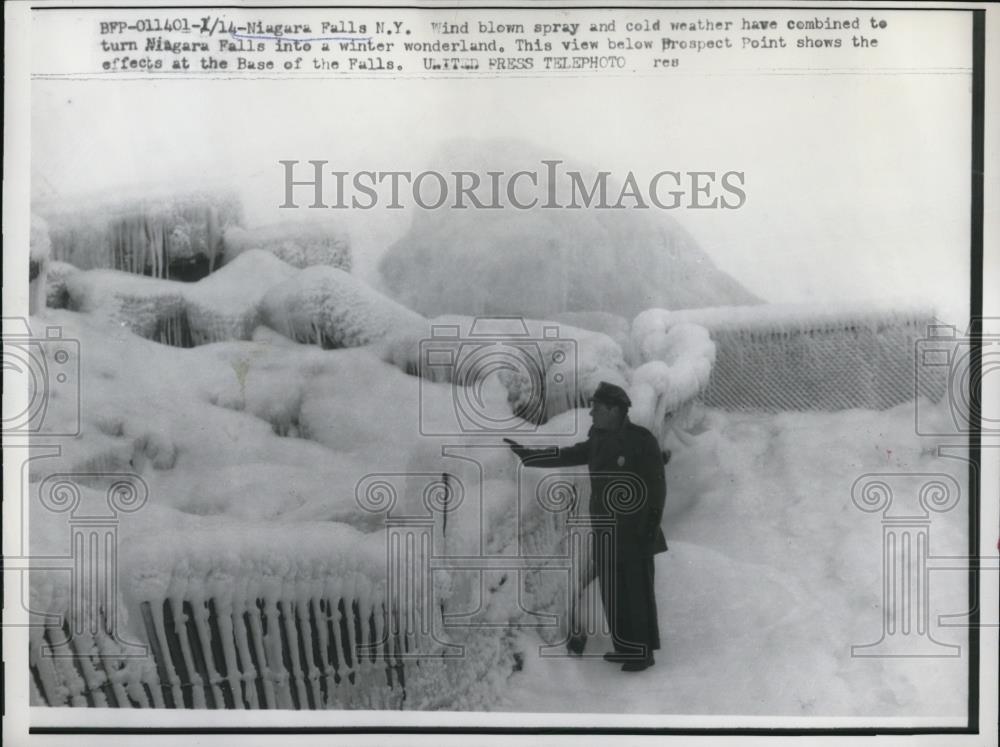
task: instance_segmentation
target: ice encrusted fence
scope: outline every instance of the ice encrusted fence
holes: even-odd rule
[[[936,401],[944,394],[946,370],[922,370],[918,377],[917,344],[937,322],[933,310],[923,306],[850,304],[838,307],[827,304],[772,304],[742,307],[723,307],[674,311],[651,309],[641,313],[632,324],[632,344],[642,361],[641,344],[653,331],[664,331],[683,324],[695,324],[707,330],[717,349],[716,361],[700,400],[705,404],[727,410],[800,411],[834,411],[854,408],[887,409],[922,395]]]
[[[122,606],[131,623],[119,633],[146,646],[146,655],[136,655],[134,645],[127,650],[105,626],[103,611],[95,631],[69,637],[70,614],[66,594],[56,594],[52,612],[61,612],[61,623],[36,632],[30,659],[35,698],[48,705],[176,708],[400,708],[405,697],[404,654],[413,643],[414,629],[386,597],[382,553],[367,547],[357,532],[343,525],[320,527],[170,533],[122,547]]]
[[[345,525],[332,523],[320,526],[241,527],[226,531],[171,532],[123,545],[121,611],[129,624],[117,632],[108,626],[104,609],[94,609],[87,632],[69,634],[75,608],[68,589],[33,576],[33,586],[46,589],[32,595],[50,615],[50,625],[33,629],[30,659],[32,703],[55,706],[223,709],[375,709],[487,707],[490,678],[512,670],[513,654],[499,629],[474,629],[443,634],[443,614],[450,584],[430,585],[422,557],[431,550],[425,543],[408,543],[401,567],[392,569],[384,535],[365,535]]]

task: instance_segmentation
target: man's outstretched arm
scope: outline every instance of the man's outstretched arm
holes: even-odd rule
[[[527,467],[547,468],[585,465],[588,461],[589,449],[587,440],[568,447],[553,447],[538,449],[528,448],[509,438],[502,439]]]

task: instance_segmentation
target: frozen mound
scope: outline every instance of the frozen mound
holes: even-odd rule
[[[317,344],[326,349],[362,346],[379,340],[401,328],[410,328],[422,321],[420,316],[372,289],[343,270],[326,266],[313,266],[301,271],[294,277],[271,288],[265,296],[262,305],[262,317],[265,324],[298,342]]]
[[[472,317],[449,315],[435,318],[421,326],[409,326],[393,334],[381,347],[382,358],[412,375],[471,389],[467,396],[474,403],[484,401],[483,389],[494,375],[507,391],[507,399],[514,416],[535,424],[543,423],[562,412],[584,406],[601,380],[624,385],[627,370],[620,347],[606,335],[555,322],[514,317]]]
[[[294,276],[296,270],[272,254],[258,249],[250,249],[219,270],[184,289],[186,300],[186,311],[193,343],[197,345],[226,340],[245,340],[250,338],[254,330],[260,323],[260,306],[265,295],[271,287]]]
[[[489,315],[518,314],[544,319],[566,311],[603,311],[629,318],[649,307],[677,308],[758,303],[758,299],[718,268],[668,212],[656,209],[517,209],[508,204],[502,209],[448,209],[415,211],[411,229],[386,252],[379,266],[388,292],[406,306],[430,317],[446,313]],[[553,160],[553,152],[539,150],[520,141],[454,141],[429,160],[438,172],[476,171],[488,185],[487,171],[503,171],[509,175],[521,170],[537,174],[538,185],[518,197],[523,204],[552,193],[558,204],[567,205],[573,200],[567,171],[578,170],[588,186],[596,180],[596,170],[563,159],[556,184],[550,184],[542,160]],[[609,180],[608,192],[615,201],[622,187]]]
[[[221,258],[223,233],[228,227],[242,222],[242,207],[236,195],[225,193],[193,192],[188,194],[160,195],[132,198],[101,197],[74,201],[71,206],[60,204],[42,204],[37,206],[39,213],[48,221],[54,258],[84,269],[110,269],[162,278],[191,281],[204,277],[217,267]]]
[[[29,314],[36,314],[46,307],[46,277],[51,255],[51,244],[47,224],[39,217],[33,214],[31,218],[29,240]]]
[[[921,395],[937,401],[943,395],[948,366],[924,366],[917,354],[927,337],[936,331],[934,311],[922,304],[853,304],[840,307],[828,304],[776,304],[669,311],[661,309],[649,309],[634,320],[632,331],[632,353],[640,362],[656,357],[656,341],[664,339],[658,332],[682,324],[694,324],[707,329],[717,348],[717,360],[702,400],[708,405],[736,410],[836,410],[854,408],[886,409]],[[962,339],[962,331],[951,330],[955,339],[932,343],[954,346]]]
[[[52,263],[58,266],[58,278],[50,284],[49,292],[53,299],[53,305],[91,314],[103,323],[126,328],[142,337],[178,347],[189,347],[231,339],[249,339],[260,322],[260,306],[267,289],[295,275],[297,271],[267,252],[251,249],[219,271],[195,283],[184,283],[108,270],[79,271],[64,263]]]
[[[229,262],[249,250],[265,250],[292,266],[300,269],[315,265],[327,265],[351,272],[352,260],[350,241],[347,234],[329,222],[286,221],[274,224],[246,229],[235,226],[228,228],[224,235],[224,261]]]
[[[92,315],[94,319],[107,326],[124,328],[142,337],[178,347],[190,347],[192,343],[186,312],[186,302],[183,284],[114,270],[93,270],[88,272],[78,272],[66,276],[65,285],[68,296],[67,308]]]

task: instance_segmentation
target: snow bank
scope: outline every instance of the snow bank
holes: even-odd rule
[[[848,304],[838,307],[827,304],[770,305],[713,308],[678,311],[648,310],[633,321],[631,354],[639,362],[656,353],[645,349],[658,331],[682,324],[695,324],[707,329],[717,348],[716,365],[703,397],[705,404],[737,410],[836,410],[856,407],[884,409],[913,398],[919,385],[925,395],[937,400],[943,391],[943,371],[922,369],[915,380],[917,345],[935,322],[933,311],[922,304]]]
[[[327,265],[350,272],[352,267],[350,241],[347,234],[337,228],[335,224],[324,222],[288,221],[246,229],[235,226],[226,230],[224,237],[224,261],[229,262],[249,250],[264,250],[292,266],[300,269],[315,265]]]
[[[667,469],[668,495],[663,527],[671,550],[656,557],[656,587],[662,649],[656,652],[656,666],[639,675],[624,674],[599,659],[543,658],[536,655],[539,638],[532,633],[521,645],[527,656],[523,671],[514,675],[507,690],[510,709],[545,713],[572,710],[641,714],[712,714],[801,717],[965,717],[968,658],[966,628],[950,627],[937,616],[969,610],[964,575],[930,573],[928,630],[936,641],[963,647],[954,658],[889,657],[869,658],[852,655],[852,648],[880,640],[887,611],[883,594],[884,514],[863,512],[852,500],[852,485],[862,474],[873,473],[890,484],[897,515],[920,516],[919,487],[935,474],[951,475],[964,492],[954,510],[928,513],[930,567],[940,558],[967,552],[965,493],[967,462],[938,456],[931,444],[914,433],[911,404],[889,410],[766,414],[708,411],[709,427],[674,457]],[[586,654],[598,654],[612,647],[605,634],[589,641]],[[569,688],[554,688],[553,682],[574,683]]]
[[[271,288],[263,299],[262,318],[267,325],[300,342],[319,344],[325,349],[361,346],[380,340],[399,328],[411,327],[421,320],[420,316],[384,296],[342,270],[325,266],[307,267],[294,277]]]

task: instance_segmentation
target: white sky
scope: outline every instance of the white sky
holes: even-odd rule
[[[236,187],[244,197],[249,225],[297,216],[276,209],[284,193],[279,159],[327,159],[331,168],[385,170],[434,168],[427,155],[454,137],[521,138],[532,145],[617,174],[671,170],[745,171],[748,201],[741,210],[669,210],[719,265],[767,301],[840,301],[919,297],[935,303],[944,318],[958,323],[968,315],[969,253],[970,75],[920,72],[912,74],[766,75],[695,75],[633,79],[615,77],[488,79],[464,80],[166,80],[34,81],[32,92],[32,190],[37,195],[61,197],[147,182],[188,185],[210,180]],[[359,272],[370,276],[376,257],[407,228],[408,211],[329,211],[352,231]]]

